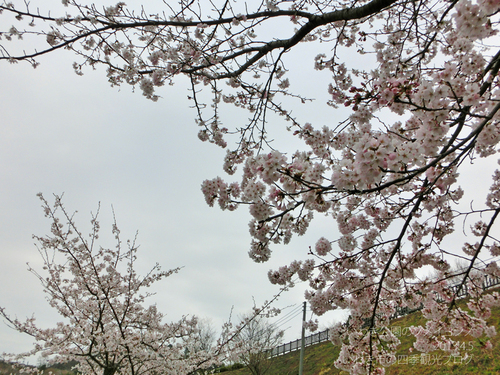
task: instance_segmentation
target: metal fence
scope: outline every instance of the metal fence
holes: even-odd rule
[[[482,286],[483,290],[485,290],[489,288],[497,285],[500,284],[500,278],[489,275],[484,275]],[[461,283],[456,284],[450,287],[453,291],[455,295],[459,298],[467,296],[469,294],[467,284],[464,284],[461,288]]]
[[[270,351],[270,356],[275,357],[281,355],[298,350],[300,350],[301,344],[301,338],[296,340],[276,347]],[[310,335],[305,338],[305,346],[308,346],[320,343],[328,340],[329,338],[328,334],[329,330],[327,330]]]
[[[269,351],[270,353],[270,357],[274,357],[295,351],[300,350],[301,344],[301,338],[288,343],[280,345]],[[313,334],[309,336],[305,337],[305,346],[309,346],[329,340],[329,330],[327,330]],[[412,309],[405,307],[396,307],[396,312],[389,319],[395,319],[412,313],[421,310],[423,306]],[[489,275],[485,275],[482,284],[483,290],[487,289],[500,284],[500,277],[494,277]],[[466,297],[469,293],[466,285],[460,288],[460,284],[449,286],[457,296],[459,298]]]
[[[467,284],[458,283],[449,287],[457,298],[463,298],[469,295],[469,290]],[[423,304],[418,307],[413,309],[406,307],[396,307],[396,311],[389,319],[395,319],[409,314],[420,310],[423,308]],[[500,284],[500,277],[497,277],[489,275],[484,275],[482,285],[483,290],[496,286]]]

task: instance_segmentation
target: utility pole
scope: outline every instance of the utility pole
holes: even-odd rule
[[[303,363],[304,359],[305,343],[305,325],[304,325],[306,318],[306,302],[304,302],[303,305],[303,313],[302,328],[301,343],[300,358],[299,371],[299,375],[303,375]]]

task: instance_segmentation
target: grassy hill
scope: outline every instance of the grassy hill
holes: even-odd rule
[[[456,357],[451,357],[440,351],[424,354],[412,349],[414,337],[407,334],[405,328],[412,326],[425,325],[421,313],[417,312],[393,321],[392,326],[395,332],[401,331],[399,337],[401,344],[397,353],[398,362],[385,370],[387,375],[408,375],[412,374],[425,375],[471,374],[500,375],[500,307],[494,307],[491,316],[487,323],[496,327],[497,335],[490,340],[493,346],[492,350],[483,350],[478,340],[468,336],[462,337],[463,347],[468,354],[468,358]],[[340,348],[334,346],[330,342],[326,342],[305,348],[303,375],[327,375],[348,374],[335,368],[334,363],[338,356]],[[299,351],[280,356],[272,359],[271,367],[265,375],[297,375],[299,371]],[[230,375],[252,375],[248,369],[244,368],[226,373]],[[461,301],[459,305],[464,309],[465,301]]]

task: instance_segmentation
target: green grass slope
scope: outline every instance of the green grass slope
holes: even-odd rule
[[[393,321],[391,327],[400,340],[401,344],[397,353],[397,362],[393,365],[386,368],[386,375],[405,375],[416,374],[420,375],[469,374],[500,375],[500,307],[494,307],[492,311],[492,316],[488,321],[489,325],[495,325],[498,334],[490,340],[493,346],[490,350],[483,349],[481,344],[478,340],[466,335],[460,338],[462,351],[462,357],[451,357],[444,352],[438,351],[431,353],[421,353],[413,349],[414,337],[409,334],[408,327],[413,326],[426,326],[420,311]],[[305,348],[304,367],[303,375],[327,375],[348,374],[335,368],[334,363],[338,356],[340,348],[329,342],[325,342]],[[299,359],[300,351],[273,358],[269,371],[265,375],[297,375],[299,371]],[[230,375],[252,375],[248,369],[244,368],[226,373]],[[465,309],[465,300],[461,300],[459,305]]]

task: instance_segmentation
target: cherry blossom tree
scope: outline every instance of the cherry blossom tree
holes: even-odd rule
[[[135,268],[138,247],[134,241],[127,241],[126,249],[122,242],[116,222],[111,226],[116,246],[108,250],[96,245],[101,231],[97,213],[92,217],[90,237],[87,237],[78,230],[72,215],[68,213],[57,196],[52,206],[40,195],[46,216],[51,220],[51,235],[42,237],[34,236],[39,244],[38,250],[43,259],[44,271],[40,273],[32,268],[29,269],[39,280],[50,304],[65,319],[53,328],[39,328],[34,318],[23,321],[11,317],[0,306],[0,313],[15,330],[32,336],[36,343],[32,351],[14,356],[16,360],[37,354],[56,362],[77,361],[76,369],[79,373],[111,375],[116,373],[133,375],[166,373],[187,374],[197,370],[199,366],[206,366],[218,358],[210,348],[200,349],[198,343],[198,321],[196,317],[184,317],[177,322],[163,323],[163,316],[154,305],[144,307],[145,299],[152,294],[145,291],[151,285],[178,272],[180,268],[164,271],[157,265],[144,277],[137,276]]]
[[[478,158],[495,158],[500,137],[499,96],[500,43],[497,36],[500,4],[498,0],[411,1],[407,0],[309,0],[246,2],[236,1],[182,1],[176,6],[165,2],[161,10],[128,9],[123,2],[107,7],[62,0],[67,9],[48,12],[27,2],[2,2],[3,19],[12,19],[13,26],[2,32],[1,58],[12,63],[25,61],[36,67],[48,53],[65,48],[76,55],[75,72],[82,75],[86,67],[104,66],[111,85],[129,84],[139,88],[147,99],[157,100],[159,87],[175,83],[177,76],[188,76],[200,139],[228,149],[222,168],[235,180],[227,182],[220,177],[202,182],[207,203],[230,211],[246,205],[249,209],[251,241],[249,255],[256,263],[269,260],[273,244],[288,244],[294,235],[304,235],[315,214],[330,217],[339,229],[327,232],[300,258],[268,274],[272,283],[289,286],[299,279],[310,283],[306,297],[317,316],[338,308],[351,310],[349,323],[332,328],[333,341],[343,345],[336,366],[354,373],[382,373],[385,366],[394,362],[398,340],[387,326],[396,306],[412,308],[421,304],[428,325],[411,329],[417,339],[415,349],[425,352],[439,348],[457,355],[460,332],[471,332],[482,343],[496,332],[485,323],[491,306],[500,302],[498,293],[482,294],[481,275],[500,276],[500,270],[492,257],[500,256],[500,246],[493,233],[500,208],[500,171],[494,171],[482,208],[461,203],[465,190],[458,184],[461,169]],[[294,112],[303,105],[305,114],[311,99],[296,89],[308,66],[322,74],[326,99],[324,124],[315,125]],[[459,287],[451,291],[446,285],[453,256],[467,262]],[[283,120],[283,132],[301,146],[293,151],[275,148],[272,134]],[[231,125],[223,125],[223,113],[231,105],[249,114],[231,120]],[[446,243],[461,232],[454,229],[459,222],[469,237],[460,249]],[[457,307],[457,296],[465,286],[471,293],[468,312]],[[293,51],[303,47],[301,72],[291,71]],[[421,277],[429,267],[437,271],[438,279]],[[23,42],[38,43],[34,49],[25,49]],[[355,58],[367,64],[354,65]]]

